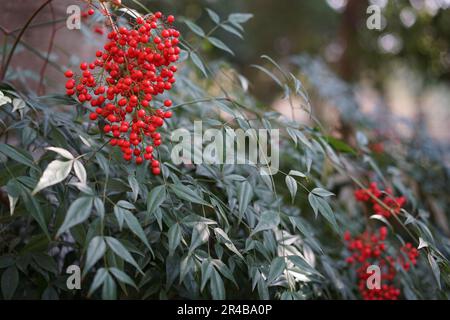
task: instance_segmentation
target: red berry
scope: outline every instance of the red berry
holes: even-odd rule
[[[65,77],[69,78],[73,77],[73,74],[72,69],[71,71],[70,69],[65,72]]]
[[[173,15],[169,15],[167,18],[167,22],[170,24],[171,24],[175,21],[175,17]]]
[[[137,117],[143,118],[146,114],[145,110],[141,109],[140,109],[137,114],[139,116]]]
[[[172,112],[170,111],[168,111],[164,113],[164,117],[167,118],[171,118],[172,116]]]

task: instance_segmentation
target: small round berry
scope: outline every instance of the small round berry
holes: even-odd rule
[[[164,113],[164,117],[167,118],[171,118],[173,114],[172,113],[171,111],[168,111]]]
[[[152,160],[151,165],[153,168],[158,167],[159,167],[160,164],[158,160]]]
[[[127,100],[126,98],[123,98],[118,101],[118,105],[123,107],[124,106],[126,105],[128,101]]]
[[[138,117],[143,118],[146,114],[145,110],[141,109],[137,112]]]
[[[170,36],[170,32],[166,29],[167,30],[163,30],[161,33],[161,36],[164,38],[168,38]]]
[[[93,15],[95,11],[91,8],[87,11],[88,15]]]
[[[90,120],[97,120],[98,116],[98,114],[96,113],[91,113],[89,116]]]
[[[172,106],[172,101],[169,99],[168,99],[164,101],[164,106],[168,107]]]
[[[145,149],[146,153],[152,153],[154,149],[153,148],[152,146],[147,146]]]
[[[169,15],[167,18],[167,22],[170,24],[171,24],[175,21],[175,17],[173,15]]]
[[[69,78],[73,77],[73,71],[69,69],[69,71],[68,69],[65,73],[65,77]]]
[[[158,168],[154,167],[153,169],[152,167],[152,173],[155,175],[159,175],[161,172],[160,168]]]

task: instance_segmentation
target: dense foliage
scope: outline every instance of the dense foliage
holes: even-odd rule
[[[1,192],[0,223],[0,265],[2,298],[68,299],[72,298],[137,299],[211,298],[216,299],[318,299],[403,298],[449,299],[450,242],[435,216],[430,214],[426,201],[431,193],[447,208],[446,190],[431,188],[448,183],[446,167],[430,157],[430,171],[408,160],[412,156],[407,146],[384,142],[384,151],[372,148],[373,123],[364,114],[352,111],[353,105],[344,92],[322,91],[312,76],[305,79],[318,94],[341,102],[344,119],[357,127],[351,134],[352,143],[331,136],[314,115],[314,109],[302,81],[296,76],[309,57],[292,57],[292,70],[285,70],[268,56],[262,56],[262,65],[254,66],[275,82],[293,109],[307,113],[315,125],[311,127],[288,119],[273,111],[266,112],[248,90],[249,82],[222,60],[205,61],[201,47],[207,43],[230,55],[234,50],[213,35],[219,27],[240,37],[244,25],[253,15],[240,13],[222,17],[208,9],[205,14],[215,25],[209,32],[185,17],[174,23],[181,32],[177,78],[170,92],[172,117],[167,117],[159,129],[164,143],[152,152],[162,173],[155,176],[147,165],[124,160],[123,150],[110,145],[111,131],[104,129],[112,119],[92,115],[96,110],[77,96],[67,96],[63,87],[60,94],[41,96],[24,93],[6,80],[1,86],[0,177]],[[280,171],[273,176],[260,173],[268,168],[253,165],[174,165],[170,157],[174,145],[169,138],[173,130],[183,127],[193,132],[195,120],[203,120],[203,129],[216,128],[226,134],[230,128],[280,129]],[[364,290],[364,265],[382,260],[389,283],[375,294]],[[82,272],[81,290],[69,290],[66,285],[67,266],[80,265]],[[136,12],[117,11],[117,26],[126,28],[135,24]],[[167,96],[155,95],[149,105],[162,107]],[[424,188],[415,188],[422,181]]]

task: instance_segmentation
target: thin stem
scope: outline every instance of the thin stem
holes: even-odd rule
[[[40,76],[38,88],[38,91],[42,96],[45,92],[45,90],[43,82],[44,82],[44,77],[45,71],[49,61],[53,46],[54,40],[56,33],[56,25],[52,23],[52,32],[51,34],[46,58],[40,72]],[[55,17],[54,9],[51,3],[49,5],[53,21]]]
[[[2,69],[0,80],[3,81],[5,77],[10,63],[13,55],[17,47],[17,46],[26,30],[33,20],[42,9],[49,4],[52,0],[47,0],[32,14],[23,27],[20,32],[13,45],[6,61],[5,65]]]

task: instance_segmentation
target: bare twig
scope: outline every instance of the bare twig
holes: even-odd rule
[[[53,1],[51,0],[46,0],[38,9],[34,11],[34,12],[27,21],[21,30],[14,43],[9,53],[4,66],[2,66],[1,74],[0,76],[0,80],[3,81],[5,77],[10,63],[13,55],[23,35],[33,20],[43,8]]]

